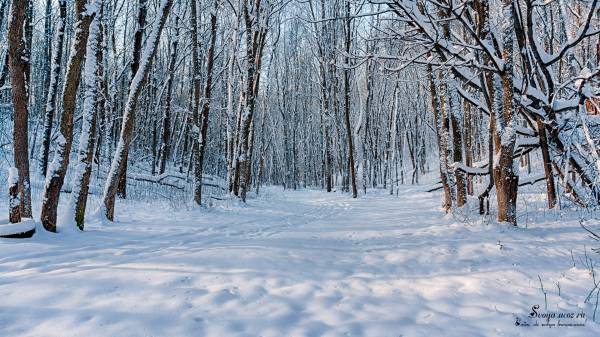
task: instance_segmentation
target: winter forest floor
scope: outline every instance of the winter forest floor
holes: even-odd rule
[[[217,337],[354,336],[392,337],[407,336],[599,336],[600,325],[591,321],[594,306],[583,302],[594,285],[583,252],[595,244],[574,218],[563,220],[558,212],[520,220],[527,228],[514,229],[466,215],[445,215],[439,210],[440,194],[423,192],[424,186],[402,186],[398,197],[376,189],[355,200],[344,194],[309,190],[287,191],[272,186],[245,206],[230,201],[202,210],[176,210],[158,203],[127,202],[119,204],[116,224],[90,223],[84,233],[38,234],[31,240],[0,239],[0,336],[213,336]],[[585,327],[516,327],[516,317],[527,317],[533,305],[545,306],[540,278],[547,294],[547,312],[586,312]],[[593,220],[588,225],[595,230],[600,228]]]

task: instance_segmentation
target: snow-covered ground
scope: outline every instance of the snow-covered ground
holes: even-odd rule
[[[231,202],[200,210],[176,210],[158,203],[127,202],[118,206],[118,222],[111,224],[91,223],[84,233],[38,234],[31,240],[0,239],[0,336],[210,336],[219,337],[365,336],[381,337],[416,336],[599,336],[600,325],[592,322],[593,305],[583,303],[594,284],[585,262],[584,244],[588,249],[595,244],[575,220],[562,221],[559,212],[519,220],[528,228],[513,229],[466,215],[445,216],[439,209],[440,194],[422,192],[425,187],[402,187],[398,197],[377,190],[356,200],[342,194],[307,190],[294,192],[272,187],[244,206]],[[539,311],[585,313],[584,327],[516,327],[515,320],[525,318],[537,303]],[[540,284],[540,278],[547,294],[547,310]],[[592,229],[600,229],[593,221],[587,222]]]

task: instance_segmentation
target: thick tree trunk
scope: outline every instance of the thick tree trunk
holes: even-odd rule
[[[512,0],[503,0],[503,42],[504,48],[502,55],[504,62],[504,68],[497,85],[496,93],[497,127],[496,140],[500,146],[496,148],[496,161],[494,171],[494,175],[497,194],[497,206],[498,214],[497,218],[499,222],[507,222],[515,226],[517,225],[516,205],[519,176],[516,170],[513,157],[516,138],[516,132],[514,126],[515,110],[513,76],[514,59],[513,52],[513,37],[512,22],[514,15]]]
[[[11,5],[10,18],[8,30],[8,48],[10,77],[11,77],[13,107],[14,115],[13,140],[13,148],[14,164],[18,171],[18,184],[20,195],[20,211],[22,217],[32,218],[29,164],[28,141],[28,123],[29,113],[28,109],[29,93],[29,75],[30,67],[27,48],[27,42],[23,40],[24,29],[30,25],[26,11],[28,0],[13,0]]]
[[[73,119],[74,115],[78,89],[80,81],[81,65],[84,59],[85,49],[89,33],[89,27],[93,17],[93,12],[91,15],[87,12],[85,0],[77,0],[75,3],[76,17],[73,40],[63,89],[63,109],[61,121],[60,132],[57,142],[57,148],[55,156],[47,174],[43,198],[41,216],[41,221],[45,229],[52,232],[56,232],[57,211],[61,189],[63,185],[69,162],[73,136]]]

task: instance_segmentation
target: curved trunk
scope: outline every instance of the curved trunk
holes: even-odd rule
[[[126,165],[126,160],[127,150],[132,140],[136,106],[143,87],[144,82],[150,69],[150,65],[158,47],[160,36],[164,27],[174,0],[163,0],[158,11],[159,18],[155,20],[152,30],[142,54],[144,55],[129,88],[129,95],[124,110],[120,136],[116,151],[111,164],[111,168],[108,175],[104,189],[103,200],[104,213],[107,219],[111,221],[114,219],[114,205],[118,187],[120,174]]]

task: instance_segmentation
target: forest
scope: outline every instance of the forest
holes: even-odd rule
[[[101,211],[108,220],[114,219],[115,199],[127,197],[127,178],[174,184],[192,181],[193,202],[203,204],[203,185],[208,176],[226,181],[226,191],[245,201],[247,193],[265,183],[294,189],[301,187],[340,188],[356,197],[369,186],[382,186],[394,194],[394,185],[419,182],[419,176],[439,167],[444,209],[463,206],[479,185],[485,188],[477,193],[482,214],[489,211],[489,193],[496,192],[497,221],[516,224],[518,185],[534,182],[519,178],[519,166],[546,183],[548,207],[554,208],[559,193],[582,207],[600,203],[598,136],[598,61],[600,53],[597,1],[552,1],[544,6],[534,1],[472,1],[432,3],[420,1],[254,1],[197,3],[193,1],[74,1],[44,2],[2,0],[3,60],[2,80],[3,125],[13,122],[13,132],[4,127],[3,153],[13,158],[18,177],[11,215],[15,221],[32,216],[30,174],[45,176],[40,219],[46,231],[56,231],[60,192],[66,183],[72,185],[66,210],[80,228],[84,227],[87,198],[92,174],[103,185]]]
[[[121,254],[150,254],[150,246],[128,251],[144,240],[157,250],[172,249],[177,242],[188,249],[214,234],[217,241],[239,236],[243,242],[287,235],[280,245],[294,250],[295,238],[302,235],[302,250],[289,258],[318,253],[306,250],[312,237],[317,250],[333,249],[330,259],[347,255],[354,244],[366,249],[352,258],[378,264],[365,258],[382,246],[381,274],[396,280],[393,270],[411,273],[413,261],[431,277],[453,271],[453,257],[465,255],[462,275],[470,275],[474,264],[492,267],[498,252],[509,255],[498,265],[519,266],[535,297],[542,295],[548,309],[548,288],[558,283],[556,311],[577,301],[586,313],[590,336],[600,331],[596,317],[600,283],[594,268],[600,229],[600,0],[0,0],[0,182],[5,192],[0,205],[0,261],[0,294],[4,270],[19,279],[18,256],[33,247],[46,255],[59,248],[58,263],[75,263],[77,252],[108,239],[105,249],[81,258],[94,264],[100,256],[121,260]],[[300,320],[278,322],[273,336],[364,336],[387,336],[388,323],[399,329],[394,335],[422,336],[439,330],[407,329],[395,316],[383,323],[368,314],[315,326]],[[426,257],[426,245],[437,247],[448,260],[428,267],[405,246],[398,246],[407,254],[393,255],[394,242],[415,243]],[[206,336],[267,336],[269,325],[238,324],[250,330],[217,330],[203,318]],[[552,272],[546,281],[528,260],[535,255],[535,244],[549,249]],[[495,335],[491,327],[516,324],[512,319],[483,328],[475,324],[455,331],[456,335]],[[141,329],[149,320],[140,320],[139,335],[191,335],[182,331]],[[17,324],[6,335],[45,335]],[[560,273],[579,295],[566,299],[561,288]],[[493,300],[502,300],[502,285],[491,285]],[[444,278],[439,284],[448,291],[459,286]],[[464,247],[462,231],[470,231],[474,240]],[[515,305],[530,312],[536,300]],[[117,328],[107,335],[137,335]],[[565,277],[569,265],[582,272]],[[305,312],[293,307],[291,316],[304,317]],[[313,267],[307,262],[298,268],[305,274]],[[193,259],[184,259],[187,268],[197,267]],[[176,232],[194,238],[180,242]],[[513,308],[496,310],[520,316]],[[320,276],[310,274],[304,279],[317,282]],[[232,247],[225,256],[239,258]],[[34,255],[24,265],[40,263]],[[247,265],[263,269],[261,260]],[[115,267],[99,271],[95,280]],[[343,320],[347,330],[335,329]],[[164,265],[177,262],[176,254]],[[350,290],[343,298],[355,299]],[[483,317],[473,313],[473,323]]]

